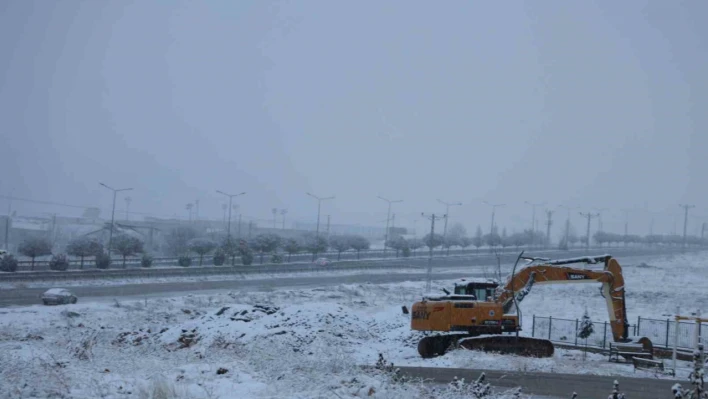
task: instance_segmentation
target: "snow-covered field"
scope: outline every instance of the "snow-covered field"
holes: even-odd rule
[[[469,397],[469,393],[414,382],[398,383],[389,373],[363,371],[358,365],[374,365],[380,355],[397,365],[472,368],[636,376],[655,376],[651,372],[634,371],[631,365],[610,364],[605,356],[589,354],[584,361],[581,351],[558,349],[551,359],[534,359],[457,350],[437,359],[422,360],[415,349],[420,334],[410,331],[408,318],[400,309],[419,299],[424,287],[423,281],[382,285],[341,285],[316,289],[276,290],[265,292],[235,292],[206,295],[186,295],[109,303],[102,302],[55,307],[32,306],[0,310],[0,397],[145,398],[328,398],[374,397],[378,398]],[[708,260],[701,254],[623,261],[630,317],[664,317],[678,305],[687,310],[706,307],[705,283],[708,279]],[[586,308],[596,323],[607,319],[606,308],[596,284],[537,286],[522,304],[525,330],[529,331],[530,314],[578,319]],[[450,287],[454,281],[438,281],[435,288]]]

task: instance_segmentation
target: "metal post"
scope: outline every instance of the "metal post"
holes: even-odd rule
[[[551,340],[552,321],[552,316],[549,316],[549,323],[548,336],[548,340]]]
[[[637,327],[637,335],[640,335],[641,333],[641,327],[640,329],[641,323],[640,325],[641,320],[641,316],[638,316]]]
[[[578,338],[578,329],[579,321],[580,320],[576,319],[575,328],[575,346],[577,346]]]
[[[114,227],[115,202],[116,202],[117,191],[113,190],[113,200],[112,211],[111,224],[109,234],[108,250],[108,254],[109,258],[111,256],[112,242],[112,238]]]
[[[668,350],[669,346],[669,337],[670,325],[670,321],[667,317],[666,322],[666,335],[665,346]]]
[[[683,205],[683,204],[679,206],[683,208],[684,208],[684,218],[683,239],[683,247],[686,247],[687,243],[687,231],[688,213],[689,209],[696,207],[693,205]]]
[[[232,216],[232,202],[233,196],[229,196],[229,204],[228,221],[227,234],[227,238],[231,239],[230,238],[230,231]]]
[[[696,326],[694,326],[694,348],[698,348],[698,346],[700,342],[700,331],[699,327],[700,325],[701,313],[700,309],[698,309],[696,315]]]
[[[533,317],[532,326],[532,337],[535,337],[535,320],[536,318],[534,313]]]
[[[604,349],[606,345],[607,329],[607,322],[604,322],[603,339],[603,344],[602,348]]]
[[[238,225],[238,237],[240,240],[241,236],[241,230],[242,220],[242,216],[243,215],[239,214]]]
[[[673,351],[672,356],[672,369],[675,375],[676,371],[677,351],[678,344],[679,328],[679,322],[680,308],[678,307],[676,308],[675,323],[675,335]]]

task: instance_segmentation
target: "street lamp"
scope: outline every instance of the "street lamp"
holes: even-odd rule
[[[112,191],[113,193],[112,213],[111,220],[111,228],[109,234],[108,250],[108,254],[110,257],[112,246],[112,238],[114,227],[115,205],[117,193],[123,191],[130,191],[134,189],[130,188],[115,189],[103,183],[99,182],[100,185]]]
[[[234,197],[240,196],[246,194],[246,192],[242,192],[237,194],[228,194],[219,190],[216,190],[217,193],[224,195],[228,197],[229,197],[229,208],[228,221],[227,234],[227,238],[230,242],[230,229],[231,223],[232,205],[232,201]]]
[[[132,199],[131,197],[127,197],[125,198],[126,206],[126,221],[130,220],[129,219],[129,213],[130,205],[132,201]]]
[[[598,231],[603,231],[604,233],[602,218],[602,213],[609,210],[608,208],[593,208],[593,209],[598,215]]]
[[[578,209],[578,207],[571,207],[563,205],[560,205],[557,207],[565,209],[568,211],[567,215],[565,231],[564,237],[565,235],[565,245],[568,247],[569,243],[570,221],[571,211],[574,210]]]
[[[282,230],[285,230],[285,216],[287,213],[288,212],[287,209],[282,209],[281,208],[280,213],[282,217]]]
[[[493,204],[486,201],[482,202],[487,205],[492,207],[491,224],[490,230],[490,234],[493,234],[494,230],[495,211],[497,207],[503,207],[507,205],[505,204]]]
[[[464,205],[460,202],[450,203],[437,199],[437,201],[445,205],[446,206],[446,210],[445,215],[446,215],[444,227],[443,238],[446,238],[447,226],[448,226],[449,210],[450,206],[460,206]]]
[[[319,237],[319,230],[320,218],[321,202],[326,200],[330,200],[335,198],[335,196],[328,197],[324,197],[324,198],[316,196],[308,192],[306,192],[307,195],[312,197],[316,199],[318,202],[318,210],[317,219],[316,232],[316,236]]]
[[[402,200],[390,200],[380,196],[376,197],[388,203],[388,208],[386,222],[386,227],[384,245],[384,250],[383,255],[385,259],[386,255],[386,252],[388,240],[389,228],[390,217],[391,209],[391,205],[394,203],[399,203],[404,201]]]

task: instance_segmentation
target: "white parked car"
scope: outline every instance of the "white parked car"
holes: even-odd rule
[[[325,258],[317,258],[313,263],[319,266],[326,266],[330,264],[331,263],[329,259]]]
[[[52,305],[73,304],[77,303],[78,300],[76,296],[69,291],[65,289],[61,288],[53,288],[48,290],[41,295],[42,302],[46,305]]]

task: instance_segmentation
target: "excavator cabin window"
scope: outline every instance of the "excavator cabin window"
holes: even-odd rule
[[[476,300],[481,301],[489,301],[494,300],[494,295],[497,285],[493,283],[469,283],[465,284],[455,284],[455,295],[470,295],[474,296]]]

